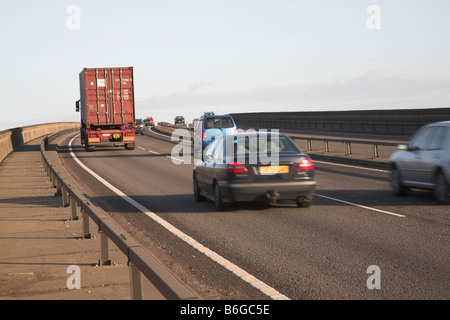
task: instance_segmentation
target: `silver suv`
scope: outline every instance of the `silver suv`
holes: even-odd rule
[[[390,159],[391,179],[392,189],[396,195],[403,195],[411,188],[425,189],[434,191],[435,196],[439,203],[449,203],[450,165],[450,121],[446,121],[429,124],[424,126],[418,130],[407,145],[399,145],[398,150],[392,154]]]

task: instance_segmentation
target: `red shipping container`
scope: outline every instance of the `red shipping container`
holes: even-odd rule
[[[131,124],[135,119],[134,89],[133,78],[133,67],[126,68],[84,68],[80,75],[81,121],[87,124],[100,124],[98,125],[111,124],[117,125],[124,124]]]

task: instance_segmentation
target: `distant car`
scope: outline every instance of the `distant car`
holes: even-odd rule
[[[260,201],[275,203],[279,200],[294,200],[299,207],[310,207],[316,187],[316,181],[314,177],[314,165],[309,155],[303,153],[290,138],[280,133],[269,133],[245,132],[231,135],[220,135],[205,149],[204,161],[197,161],[193,170],[194,197],[196,201],[203,201],[207,199],[214,201],[216,210],[221,211],[235,202]],[[264,160],[263,155],[274,155],[277,150],[277,161],[270,164]],[[229,139],[234,139],[231,143]]]
[[[135,134],[139,134],[144,135],[144,132],[145,128],[144,123],[142,119],[136,119],[135,132]]]
[[[219,135],[228,134],[234,134],[237,130],[237,128],[234,119],[229,115],[216,115],[212,116],[205,116],[201,118],[198,122],[194,123],[194,139],[201,139],[201,144],[203,150],[216,139]]]
[[[147,127],[153,127],[155,126],[155,122],[153,118],[154,117],[147,117],[147,118],[142,121],[144,121],[144,125]]]
[[[426,125],[418,130],[407,145],[399,145],[399,150],[393,153],[390,158],[391,180],[392,189],[396,195],[403,195],[411,188],[433,190],[435,197],[439,203],[449,203],[450,165],[450,121],[445,121]]]
[[[182,116],[177,116],[176,118],[175,116],[174,124],[176,125],[181,124],[185,124],[185,118]]]

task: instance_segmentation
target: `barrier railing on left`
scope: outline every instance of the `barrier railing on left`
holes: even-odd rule
[[[73,130],[66,130],[48,136],[44,138],[41,144],[41,152],[45,169],[53,185],[57,190],[56,195],[62,197],[62,202],[63,206],[71,206],[71,220],[78,220],[81,214],[82,226],[82,239],[91,238],[89,224],[91,220],[98,226],[99,234],[99,266],[106,266],[111,264],[109,257],[109,241],[112,241],[122,253],[126,255],[130,272],[131,299],[135,300],[139,300],[143,299],[143,294],[141,279],[141,273],[153,284],[166,299],[171,300],[199,300],[200,298],[195,292],[176,276],[127,233],[123,229],[123,228],[110,218],[108,214],[91,202],[72,180],[61,165],[52,163],[46,153],[46,148],[53,140],[62,135],[68,133]]]

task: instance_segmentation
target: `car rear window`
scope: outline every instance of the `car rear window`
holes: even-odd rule
[[[267,154],[277,153],[282,154],[295,154],[300,152],[299,148],[295,145],[287,138],[283,136],[279,136],[278,139],[273,139],[264,136],[262,137],[245,137],[245,144],[241,141],[234,141],[234,154],[241,155],[245,154],[246,155]]]

